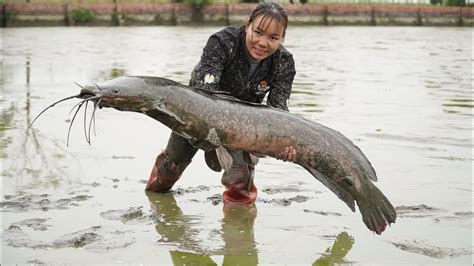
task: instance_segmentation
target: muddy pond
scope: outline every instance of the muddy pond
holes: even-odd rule
[[[79,89],[74,83],[85,84],[124,75],[163,76],[186,84],[208,37],[218,27],[16,28],[2,29],[1,121],[2,197],[0,203],[1,216],[2,264],[43,264],[135,263],[183,264],[192,262],[211,265],[302,264],[325,265],[438,264],[471,265],[473,250],[472,120],[473,116],[472,83],[472,28],[393,27],[289,27],[284,45],[294,54],[297,72],[289,105],[291,112],[338,130],[360,147],[371,161],[378,174],[377,185],[391,201],[398,211],[398,220],[379,237],[366,229],[358,211],[354,214],[330,191],[301,167],[270,158],[263,158],[257,166],[255,182],[259,192],[255,206],[231,207],[222,205],[220,175],[206,167],[202,151],[198,153],[172,192],[167,194],[144,193],[144,188],[155,157],[166,145],[170,130],[161,124],[141,114],[98,109],[90,146],[85,138],[81,113],[72,128],[68,146],[66,141],[72,108],[77,101],[61,103],[46,113],[28,130],[28,124],[44,108],[56,100],[78,93]]]

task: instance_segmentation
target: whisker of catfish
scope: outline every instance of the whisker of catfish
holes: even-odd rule
[[[71,113],[77,106],[81,105],[85,102],[91,100],[93,100],[99,98],[98,96],[93,96],[82,100],[72,107],[69,113],[70,115]]]
[[[81,101],[81,104],[78,105],[76,112],[75,112],[73,117],[70,123],[67,136],[67,148],[69,144],[70,133],[73,123],[77,114],[84,103],[84,101]]]
[[[95,85],[98,90],[101,91],[103,90],[95,83],[92,84]]]
[[[97,108],[99,105],[101,101],[101,100],[100,98],[98,102],[94,102],[94,107],[91,117],[89,127],[89,141],[91,138],[91,131],[92,121],[95,121],[95,111],[96,113]],[[95,128],[95,122],[94,123],[94,130]],[[90,142],[89,143],[90,145]]]
[[[89,144],[90,146],[90,137],[88,140],[87,131],[87,110],[89,101],[87,101],[85,102],[84,119],[84,125],[83,123],[84,132],[86,140]]]
[[[72,82],[81,88],[82,90],[83,88],[84,87],[79,84],[75,82]]]
[[[28,129],[31,128],[34,123],[44,112],[53,107],[57,104],[62,102],[68,100],[82,96],[80,94],[78,95],[70,96],[57,101],[47,107],[40,112],[33,120],[28,127]]]

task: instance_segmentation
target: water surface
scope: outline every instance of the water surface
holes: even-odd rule
[[[220,173],[211,172],[205,165],[202,152],[198,153],[171,194],[145,194],[143,190],[155,157],[166,145],[170,130],[144,115],[103,109],[98,111],[90,146],[85,139],[82,114],[78,115],[67,146],[66,137],[75,101],[57,105],[38,120],[32,129],[27,128],[34,116],[54,101],[80,91],[74,83],[84,84],[123,75],[149,75],[167,77],[186,84],[209,35],[219,28],[167,27],[75,28],[2,28],[3,49],[1,143],[2,173],[2,258],[2,263],[159,263],[242,264],[247,265],[272,263],[330,265],[335,263],[350,264],[451,264],[468,265],[472,263],[472,190],[472,30],[464,28],[394,27],[290,27],[284,44],[294,55],[297,69],[289,111],[338,130],[354,141],[370,159],[380,178],[377,185],[397,208],[399,216],[396,223],[380,237],[366,230],[359,213],[351,213],[346,205],[301,167],[265,157],[257,167],[256,179],[259,195],[256,205],[239,208],[224,207],[221,201]]]

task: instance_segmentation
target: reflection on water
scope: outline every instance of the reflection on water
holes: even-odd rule
[[[25,103],[4,99],[5,104],[2,104],[1,125],[0,131],[2,134],[2,143],[1,158],[5,159],[2,170],[2,176],[16,178],[23,180],[22,176],[27,176],[33,178],[26,181],[25,186],[57,186],[60,179],[60,175],[65,173],[63,170],[55,161],[54,157],[61,156],[65,149],[56,144],[58,143],[53,142],[54,148],[48,148],[46,143],[49,138],[40,137],[38,130],[30,127],[34,115],[31,110],[32,102],[35,100],[31,92],[31,68],[30,57],[26,55],[25,70],[25,92],[24,97],[20,97]],[[13,130],[19,130],[22,134],[11,135],[6,132]],[[14,153],[8,152],[10,146],[16,146],[18,150]]]
[[[31,119],[54,101],[77,93],[79,88],[73,83],[85,84],[124,75],[148,75],[165,77],[187,84],[192,70],[209,35],[219,28],[157,27],[77,28],[3,28],[3,70],[1,79],[2,109],[0,120],[2,171],[2,217],[5,226],[26,219],[48,219],[48,231],[37,237],[66,235],[102,224],[113,232],[134,232],[120,252],[98,255],[86,249],[45,250],[23,249],[3,245],[2,262],[23,264],[29,261],[57,263],[60,256],[65,263],[90,262],[119,263],[158,262],[136,254],[156,254],[163,263],[185,263],[192,261],[208,264],[306,263],[325,264],[349,262],[374,264],[391,263],[431,264],[433,259],[412,251],[420,247],[402,250],[391,244],[406,241],[412,245],[423,243],[432,248],[442,246],[460,255],[441,258],[439,262],[447,264],[467,264],[471,257],[464,250],[471,249],[472,221],[455,213],[470,213],[472,205],[472,114],[471,29],[462,28],[290,27],[284,43],[294,55],[297,71],[289,106],[291,112],[332,127],[346,135],[367,154],[379,176],[379,186],[395,205],[417,206],[423,204],[444,210],[453,217],[421,216],[401,217],[380,239],[368,234],[358,214],[354,215],[306,172],[291,164],[264,158],[256,171],[256,185],[283,192],[274,194],[262,192],[255,208],[223,208],[204,200],[211,195],[222,193],[218,174],[207,169],[202,158],[198,155],[178,183],[178,187],[193,187],[204,185],[211,189],[176,199],[171,195],[149,195],[150,203],[143,195],[144,184],[155,156],[166,144],[170,131],[144,115],[105,110],[97,111],[97,135],[92,146],[85,141],[81,123],[76,123],[71,130],[71,145],[66,147],[67,131],[72,114],[68,114],[74,102],[59,104],[46,113],[28,130]],[[152,208],[157,220],[152,225],[143,223],[122,225],[104,219],[100,214],[108,210],[125,209],[143,205],[143,213]],[[302,194],[309,200],[285,206],[271,204],[277,200],[298,197]],[[297,191],[285,190],[290,184],[302,189]],[[380,252],[364,253],[360,249],[374,249]],[[359,245],[352,246],[354,237]]]
[[[255,205],[247,206],[225,206],[223,210],[224,217],[222,220],[221,228],[218,232],[224,243],[222,250],[206,250],[200,243],[198,237],[199,231],[193,228],[193,224],[199,224],[198,217],[191,217],[184,214],[172,194],[162,194],[149,192],[147,196],[150,202],[152,208],[156,213],[158,220],[155,227],[163,242],[172,244],[180,250],[169,251],[174,264],[182,265],[192,263],[202,265],[215,264],[209,255],[224,255],[224,265],[233,265],[237,264],[246,265],[258,265],[258,258],[253,227],[257,212]]]
[[[178,250],[172,248],[169,252],[174,265],[186,265],[190,264],[203,265],[219,265],[210,257],[217,255],[223,256],[222,265],[259,265],[258,250],[254,234],[254,224],[257,217],[257,208],[255,205],[243,206],[223,206],[223,218],[221,224],[221,230],[218,231],[219,237],[223,239],[224,244],[222,248],[218,250],[208,250],[203,247],[198,239],[199,231],[193,228],[193,225],[200,225],[199,217],[195,217],[186,215],[177,204],[176,200],[173,194],[169,193],[161,194],[159,193],[147,192],[148,199],[157,219],[155,227],[157,232],[161,237],[160,242],[170,244]],[[346,232],[342,232],[336,238],[332,246],[323,252],[320,258],[313,262],[312,265],[320,266],[331,265],[344,262],[344,259],[351,249],[354,243],[353,238]]]
[[[255,205],[251,205],[249,206],[224,206],[223,213],[224,211],[224,218],[222,224],[222,232],[225,245],[224,244],[225,255],[223,264],[228,265],[234,265],[238,264],[247,265],[258,265],[258,251],[256,246],[253,227],[257,213],[257,209]]]
[[[195,251],[201,249],[197,238],[199,231],[192,228],[193,224],[199,223],[199,217],[185,215],[177,204],[173,195],[169,194],[147,193],[147,196],[150,203],[151,209],[155,211],[158,221],[155,227],[157,232],[161,235],[160,242],[167,243],[173,243],[178,244],[178,247],[185,250],[193,250]]]
[[[344,257],[348,254],[352,247],[354,243],[354,239],[346,232],[341,232],[337,237],[332,246],[326,250],[324,255],[313,263],[313,266],[318,266],[333,265],[345,262],[344,261]]]

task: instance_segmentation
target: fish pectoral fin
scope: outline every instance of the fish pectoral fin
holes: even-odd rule
[[[205,159],[205,161],[208,167],[212,170],[216,172],[218,172],[222,171],[222,167],[218,158],[216,150],[212,150],[204,153]]]
[[[163,104],[159,104],[155,106],[159,111],[160,112],[168,117],[172,119],[178,123],[182,125],[185,125],[185,122],[178,116],[173,112],[169,110]]]
[[[253,152],[249,154],[251,155],[258,158],[263,158],[267,157],[267,155],[262,153],[259,153]]]
[[[243,157],[246,163],[250,165],[256,165],[258,163],[259,159],[260,158],[252,154],[245,151],[243,151]]]
[[[219,162],[222,168],[226,171],[230,170],[231,167],[233,163],[233,161],[232,157],[229,153],[224,147],[220,146],[215,150]]]
[[[194,147],[202,150],[206,152],[212,151],[216,149],[217,147],[215,144],[205,139],[201,139],[191,138],[189,140],[190,144]]]
[[[329,178],[314,168],[313,168],[302,162],[296,162],[303,167],[309,172],[318,180],[324,185],[328,188],[334,193],[335,193],[338,198],[345,202],[350,209],[354,212],[355,212],[355,199],[353,195],[336,181]]]

